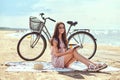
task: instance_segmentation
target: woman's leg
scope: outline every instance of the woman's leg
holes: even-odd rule
[[[76,60],[74,57],[75,56],[71,53],[67,53],[69,54],[64,55],[64,61],[65,67],[68,67],[69,65],[70,64]]]
[[[68,67],[69,65],[70,64],[76,60],[77,60],[83,63],[88,66],[91,64],[89,63],[95,64],[89,60],[81,55],[79,54],[78,53],[76,50],[74,52],[66,54],[65,56],[64,54],[64,61],[65,67]]]
[[[87,64],[88,70],[89,71],[98,71],[107,67],[107,65],[105,64],[101,65],[103,64],[100,64],[98,65],[90,61],[90,60],[79,54],[78,53],[76,50],[72,53],[68,53],[68,54],[64,56],[64,59],[65,67],[69,67],[70,64],[76,60],[77,60],[85,64],[86,66]]]
[[[107,65],[105,64],[97,64],[90,61],[90,60],[79,54],[78,53],[75,49],[73,53],[73,54],[76,59],[81,62],[88,66],[89,70],[92,71],[98,71],[107,67]]]
[[[90,61],[90,60],[79,54],[78,53],[75,49],[74,52],[71,54],[73,54],[75,59],[83,63],[88,66],[91,64],[89,63],[96,64]]]

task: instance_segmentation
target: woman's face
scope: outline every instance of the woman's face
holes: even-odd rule
[[[65,26],[62,24],[61,23],[58,27],[60,35],[61,34],[63,34],[65,30]]]

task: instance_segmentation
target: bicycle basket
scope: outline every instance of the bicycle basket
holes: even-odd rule
[[[39,31],[43,28],[44,24],[42,21],[41,21],[36,17],[30,17],[29,20],[29,25],[31,30],[35,31]]]

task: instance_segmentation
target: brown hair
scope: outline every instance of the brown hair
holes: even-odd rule
[[[58,37],[59,37],[59,25],[62,24],[64,25],[64,29],[65,27],[65,24],[62,22],[58,22],[55,27],[53,36],[52,37],[51,41],[51,45],[53,45],[53,39],[57,40],[58,41],[58,45],[57,46],[59,50],[60,47],[60,41]],[[62,40],[65,45],[66,49],[67,47],[67,41],[66,34],[66,30],[65,28],[64,32],[62,35]]]

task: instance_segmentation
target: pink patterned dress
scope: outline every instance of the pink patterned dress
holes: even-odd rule
[[[51,56],[52,56],[51,59],[53,66],[59,68],[64,68],[64,56],[62,56],[58,57],[53,54],[53,49],[52,47]],[[59,51],[60,53],[65,52],[65,46],[63,42],[61,40],[60,42],[60,47]],[[54,39],[54,41],[58,43],[58,41]]]

